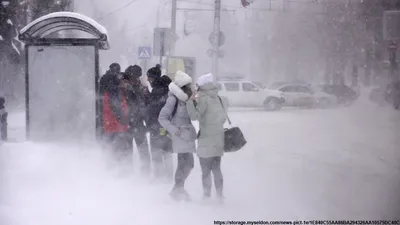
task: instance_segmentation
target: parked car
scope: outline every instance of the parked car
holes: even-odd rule
[[[308,87],[312,87],[310,86],[312,85],[304,81],[299,80],[295,80],[293,81],[281,81],[275,82],[271,84],[270,84],[268,88],[272,90],[275,90],[283,86],[288,85],[300,85]]]
[[[254,84],[263,89],[267,89],[268,88],[267,85],[261,82],[255,81],[253,81]]]
[[[272,111],[280,110],[284,104],[285,100],[282,92],[274,90],[263,89],[252,82],[245,80],[227,79],[225,80],[219,80],[218,85],[220,92],[220,96],[226,101],[229,106],[244,107],[262,107],[267,110]]]
[[[349,105],[353,103],[353,102],[357,100],[358,96],[357,92],[350,87],[345,85],[322,85],[318,87],[319,90],[330,95],[335,95],[338,101],[338,104]]]
[[[337,98],[334,96],[318,90],[318,88],[314,88],[308,84],[301,84],[297,83],[293,84],[284,82],[280,83],[271,85],[274,89],[282,92],[285,99],[285,106],[294,107],[304,107],[311,108],[315,107],[326,108],[337,104]]]

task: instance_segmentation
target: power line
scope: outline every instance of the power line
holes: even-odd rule
[[[102,20],[107,17],[117,12],[126,8],[132,4],[138,1],[139,0],[133,0],[123,6],[121,6],[121,7],[114,10],[108,13],[100,18],[98,19],[101,20]]]
[[[290,3],[308,5],[325,5],[330,3],[324,2],[320,2],[317,0],[285,0],[286,3]],[[270,4],[270,8],[244,8],[244,7],[225,5],[227,6],[223,6],[223,8],[228,9],[241,9],[247,11],[280,11],[272,9],[271,5]],[[194,1],[184,0],[180,0],[179,2],[191,3],[192,4],[208,6],[212,6],[215,4],[213,3],[193,2]],[[268,0],[269,3],[281,1],[282,0]],[[203,9],[199,10],[201,11],[205,10]]]
[[[194,11],[216,11],[213,9],[208,9],[192,8],[177,8],[177,10],[181,10]],[[235,10],[228,10],[222,9],[224,10],[219,10],[222,11],[231,12],[235,12]]]

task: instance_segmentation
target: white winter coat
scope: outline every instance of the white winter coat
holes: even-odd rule
[[[197,155],[201,158],[206,158],[223,156],[224,152],[224,124],[226,121],[226,114],[218,95],[218,90],[216,85],[210,77],[210,74],[200,77],[197,83],[199,86],[198,97],[195,104],[193,100],[188,101],[187,106],[189,114],[192,120],[196,120],[199,121],[200,130],[200,134],[198,138],[198,142]]]
[[[182,72],[178,72],[175,76],[174,80],[169,86],[169,92],[167,100],[159,115],[158,119],[160,124],[169,132],[172,138],[173,152],[176,153],[193,153],[196,151],[195,142],[197,136],[195,128],[192,124],[187,110],[186,103],[189,98],[182,90],[181,87],[191,83],[192,79],[186,74]],[[175,115],[171,117],[177,100],[178,102],[177,109]],[[180,131],[180,136],[176,136],[176,132]]]

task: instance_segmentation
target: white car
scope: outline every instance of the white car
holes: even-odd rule
[[[282,92],[285,99],[285,106],[294,107],[317,107],[326,108],[337,104],[338,101],[336,96],[325,93],[314,88],[309,85],[299,84],[292,84],[289,83],[276,85],[271,86],[272,89],[277,90]]]
[[[271,111],[280,110],[284,104],[284,100],[282,92],[274,90],[263,89],[250,81],[244,80],[220,80],[216,83],[218,84],[219,92],[220,96],[227,102],[229,106],[244,107],[262,107],[266,109]]]

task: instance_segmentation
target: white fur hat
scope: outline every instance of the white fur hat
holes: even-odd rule
[[[180,86],[180,88],[184,86],[192,83],[192,78],[187,74],[181,71],[177,71],[175,75],[173,83],[174,82],[179,88]]]
[[[209,83],[213,83],[214,82],[213,75],[210,73],[206,74],[205,74],[199,77],[197,81],[197,85],[200,86],[202,86]]]

